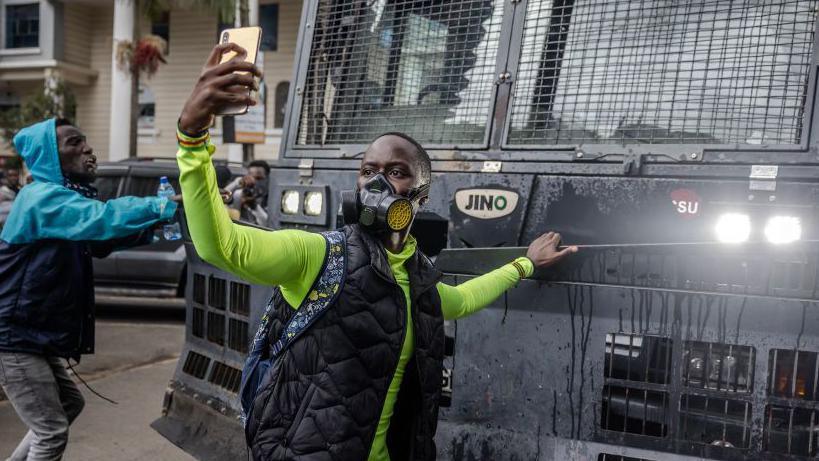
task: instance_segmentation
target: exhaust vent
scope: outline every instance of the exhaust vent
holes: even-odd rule
[[[202,380],[204,378],[208,367],[210,363],[210,359],[203,355],[193,351],[189,351],[183,366],[183,372]]]

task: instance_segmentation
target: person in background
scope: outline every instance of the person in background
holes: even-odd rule
[[[81,131],[65,119],[49,119],[22,129],[13,139],[15,148],[33,175],[35,181],[19,191],[0,237],[0,385],[19,417],[29,430],[9,458],[13,460],[60,460],[68,440],[69,426],[83,409],[84,400],[60,359],[79,361],[81,355],[94,353],[94,289],[91,257],[105,257],[114,249],[149,243],[153,237],[153,226],[172,218],[177,207],[176,203],[160,197],[124,197],[103,202],[96,199],[96,190],[91,184],[96,176],[96,157]]]
[[[0,181],[0,230],[5,223],[12,208],[13,202],[20,190],[20,170],[15,168],[9,168],[4,171],[4,175]]]
[[[233,200],[232,192],[226,188],[231,187],[231,180],[232,174],[229,168],[224,165],[215,165],[216,180],[220,195],[230,218],[233,220],[240,220],[240,210],[230,206]]]
[[[237,178],[224,189],[232,194],[231,207],[240,211],[240,220],[265,227],[268,220],[267,206],[268,192],[268,177],[270,168],[266,161],[257,160],[248,164],[248,174]]]
[[[3,179],[0,183],[0,201],[13,201],[16,197],[20,190],[20,170],[16,168],[7,168],[4,173]]]

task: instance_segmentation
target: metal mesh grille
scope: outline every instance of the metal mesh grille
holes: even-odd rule
[[[750,441],[750,429],[752,416],[750,403],[745,401],[685,394],[681,397],[679,411],[681,420],[680,427],[682,438],[696,442],[728,448],[748,448]]]
[[[191,330],[192,335],[200,338],[204,338],[205,320],[205,311],[199,308],[194,307],[192,311]]]
[[[388,131],[404,131],[425,144],[475,144],[484,142],[491,107],[503,8],[501,0],[442,1],[320,0],[304,89],[297,144],[312,145],[366,143],[378,134]]]
[[[819,353],[799,350],[774,349],[769,352],[769,395],[783,398],[813,401],[819,401]]]
[[[595,143],[764,144],[794,144],[800,142],[818,1],[713,0],[686,2],[653,0],[629,1],[532,0],[528,3],[520,59],[513,96],[509,144],[524,145]]]
[[[685,386],[709,390],[746,393],[751,392],[754,374],[755,351],[753,347],[720,343],[691,341],[685,343],[682,364],[682,381]]]
[[[228,347],[239,352],[246,353],[248,350],[249,343],[248,328],[248,323],[237,319],[229,319],[228,330]]]
[[[224,310],[226,306],[226,299],[227,291],[226,287],[227,283],[226,280],[210,275],[208,282],[208,303],[211,307]]]
[[[670,339],[665,337],[623,334],[607,334],[605,345],[604,380],[602,400],[601,428],[606,430],[658,437],[666,436],[668,425],[669,398],[667,390],[670,377],[672,343]]]
[[[237,282],[230,282],[230,295],[229,299],[230,307],[230,311],[244,316],[248,316],[250,312],[250,285]]]
[[[764,440],[766,450],[772,452],[803,456],[814,458],[818,455],[819,439],[819,410],[802,408],[793,408],[771,405],[766,408],[766,415],[765,426],[766,436]]]
[[[183,366],[183,372],[200,379],[203,379],[210,363],[210,359],[204,355],[191,351],[189,351]]]
[[[205,304],[206,289],[205,285],[206,283],[206,279],[205,275],[201,274],[193,274],[193,301],[200,304]]]
[[[225,316],[214,312],[208,312],[207,319],[207,340],[219,345],[224,345],[225,331]]]
[[[241,371],[223,363],[217,361],[212,368],[208,381],[225,389],[236,394],[239,390],[241,381]]]

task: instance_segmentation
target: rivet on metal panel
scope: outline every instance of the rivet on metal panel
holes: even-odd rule
[[[579,149],[576,153],[576,157],[579,158],[583,158],[584,156],[584,152],[580,150]]]
[[[303,88],[301,87],[297,87],[296,89],[296,93],[298,96],[302,96],[303,94]]]
[[[484,161],[483,166],[481,170],[482,173],[500,173],[502,166],[502,162],[498,161]]]
[[[691,153],[690,156],[690,158],[695,160],[696,159],[700,156],[699,155],[698,153]]]
[[[302,159],[299,164],[298,169],[299,167],[299,175],[302,177],[311,177],[313,174],[314,159]]]
[[[770,202],[774,202],[776,200],[776,196],[775,195],[771,195],[770,197],[769,195],[769,200]]]

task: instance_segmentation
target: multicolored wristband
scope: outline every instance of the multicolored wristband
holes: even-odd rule
[[[188,148],[197,148],[206,146],[209,141],[210,137],[209,131],[206,129],[193,135],[187,133],[182,130],[178,122],[177,127],[177,139],[179,147]]]

